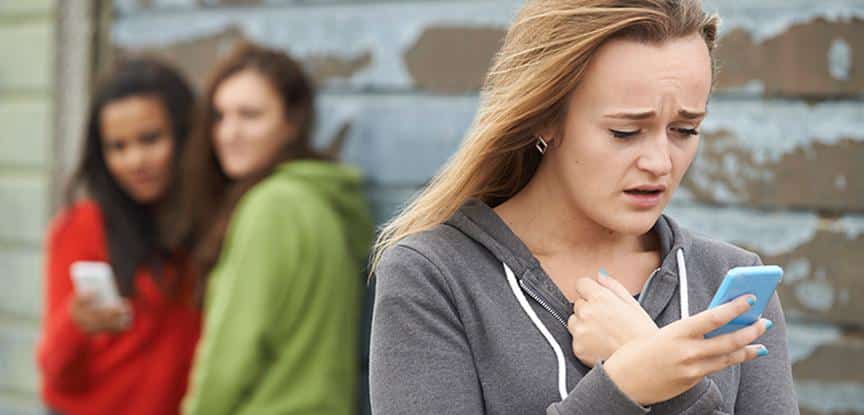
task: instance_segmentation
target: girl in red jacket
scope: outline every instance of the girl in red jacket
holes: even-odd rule
[[[165,212],[177,168],[177,161],[190,127],[194,95],[186,81],[171,68],[155,61],[138,59],[120,64],[95,92],[90,109],[81,161],[70,183],[67,208],[54,219],[47,236],[43,330],[37,353],[42,375],[44,401],[51,412],[67,415],[84,414],[176,414],[185,389],[189,369],[199,334],[200,313],[195,296],[195,283],[181,255],[164,248],[158,219]],[[69,268],[78,261],[98,261],[110,264],[122,301],[116,306],[99,305],[91,294],[75,291]]]

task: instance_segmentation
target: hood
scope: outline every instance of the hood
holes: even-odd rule
[[[363,192],[363,177],[361,172],[355,168],[334,162],[311,160],[299,160],[286,162],[278,166],[274,173],[274,178],[297,180],[307,183],[311,189],[321,195],[336,211],[342,219],[349,242],[351,254],[358,266],[364,267],[368,257],[368,253],[372,242],[374,227],[368,204]]]

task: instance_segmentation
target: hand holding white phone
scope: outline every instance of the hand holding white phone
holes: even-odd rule
[[[75,288],[76,294],[92,296],[96,305],[100,307],[111,307],[121,305],[122,301],[116,286],[114,279],[113,272],[109,264],[104,262],[84,261],[76,261],[70,267],[70,271]]]

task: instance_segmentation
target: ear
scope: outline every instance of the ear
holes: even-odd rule
[[[543,137],[549,147],[556,147],[560,145],[562,136],[560,130],[557,126],[551,126],[543,129],[538,132],[539,135]]]

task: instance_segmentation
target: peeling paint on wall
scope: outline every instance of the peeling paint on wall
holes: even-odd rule
[[[403,55],[426,28],[441,24],[480,28],[487,27],[499,28],[507,26],[515,11],[515,7],[502,7],[499,3],[493,6],[487,2],[466,3],[456,2],[437,2],[416,4],[386,3],[373,8],[366,5],[345,5],[338,7],[273,8],[264,13],[259,10],[239,9],[205,9],[191,16],[152,15],[123,17],[114,25],[112,34],[114,42],[120,46],[131,48],[161,46],[187,39],[211,35],[224,30],[227,26],[234,25],[241,28],[246,36],[265,45],[283,48],[301,57],[324,54],[350,60],[357,59],[359,55],[371,51],[373,58],[372,64],[352,77],[351,83],[359,85],[372,84],[390,88],[409,88],[413,82],[403,62]]]
[[[310,74],[318,81],[329,80],[335,84],[339,83],[346,79],[350,79],[352,75],[361,71],[370,65],[372,60],[372,55],[368,52],[362,54],[355,59],[344,59],[328,56],[307,55],[305,64]]]
[[[697,156],[682,185],[689,188],[697,200],[715,203],[754,203],[765,206],[792,206],[798,208],[818,208],[836,210],[864,208],[864,165],[860,161],[864,154],[864,107],[855,101],[832,101],[815,104],[789,100],[759,100],[717,99],[709,104],[709,115],[702,125],[703,139]]]
[[[760,96],[764,94],[766,89],[764,81],[759,80],[751,80],[742,85],[731,87],[727,87],[723,89],[724,94],[734,95],[738,94],[749,95],[756,95]],[[722,78],[722,71],[721,76]]]
[[[864,151],[864,141],[842,140],[830,145],[814,141],[782,155],[778,161],[757,159],[750,149],[749,142],[764,140],[765,131],[753,130],[744,137],[725,131],[703,133],[698,154],[681,185],[691,190],[697,201],[713,203],[742,203],[773,208],[784,207],[842,212],[848,209],[855,210],[864,209]],[[761,121],[766,125],[784,124],[787,120],[767,118]],[[842,187],[838,188],[838,176],[843,177]]]
[[[787,263],[784,270],[783,279],[784,283],[791,283],[800,281],[806,279],[810,274],[811,268],[810,261],[806,258],[797,258]]]
[[[835,298],[835,292],[832,286],[828,283],[824,281],[805,281],[795,286],[796,297],[800,303],[809,309],[816,311],[827,311],[831,309],[834,304]]]
[[[817,349],[822,346],[830,343],[836,341],[841,338],[842,332],[837,327],[825,325],[810,325],[806,326],[802,325],[790,324],[787,331],[790,359],[793,364],[807,358]]]
[[[817,233],[820,217],[811,213],[768,213],[757,211],[730,208],[724,209],[709,209],[693,206],[671,206],[666,210],[684,226],[719,239],[751,247],[766,255],[774,256],[789,252],[811,241]],[[733,223],[738,226],[728,226]]]
[[[321,118],[319,135],[315,142],[321,146],[343,123],[350,122],[352,127],[346,140],[343,156],[345,160],[360,167],[371,182],[382,185],[419,186],[426,182],[454,152],[461,142],[476,112],[477,97],[441,97],[437,96],[413,97],[394,95],[344,95],[324,94],[319,102],[319,113],[328,115]]]
[[[821,414],[843,414],[864,412],[864,399],[860,398],[864,395],[864,384],[860,383],[844,382],[798,381],[795,385],[801,407],[817,411]]]
[[[834,231],[844,233],[849,240],[857,239],[860,235],[864,234],[864,216],[856,216],[848,215],[850,216],[845,216],[834,222],[830,225],[830,229]]]
[[[807,148],[816,143],[833,145],[843,140],[852,140],[856,142],[864,142],[864,107],[856,102],[833,101],[812,105],[799,101],[758,101],[715,101],[710,104],[710,114],[703,124],[702,133],[719,133],[727,130],[740,139],[735,144],[752,154],[756,163],[778,162],[782,156],[790,153],[799,148]]]
[[[419,88],[435,92],[456,93],[472,90],[479,90],[496,52],[499,48],[506,33],[503,29],[449,27],[431,27],[424,31],[416,43],[405,54],[405,61],[412,78]]]
[[[847,186],[847,181],[845,176],[840,175],[835,178],[835,187],[839,190],[845,190]]]
[[[150,13],[134,14],[132,6],[120,7],[120,17],[113,26],[112,38],[117,46],[129,48],[158,46],[218,33],[233,25],[240,27],[246,37],[267,45],[284,48],[301,57],[313,54],[334,56],[353,61],[368,50],[374,58],[370,67],[353,75],[350,84],[354,86],[373,85],[383,88],[410,88],[413,81],[404,64],[403,57],[425,30],[437,26],[501,29],[506,28],[522,1],[502,1],[381,3],[372,8],[367,5],[341,4],[337,8],[314,4],[296,8],[286,5],[257,8],[200,8],[194,13]],[[710,1],[705,8],[718,9],[723,19],[721,34],[734,29],[745,30],[758,42],[778,35],[793,25],[820,19],[831,21],[848,21],[854,18],[864,19],[864,4],[854,1],[813,2],[808,0],[774,0],[757,2],[741,1]],[[746,85],[746,90],[759,89],[758,84]],[[184,1],[170,1],[176,6]]]
[[[829,72],[834,79],[843,80],[848,80],[849,78],[852,64],[852,49],[848,43],[842,38],[838,38],[833,40],[828,52]]]
[[[721,36],[734,29],[742,29],[746,31],[759,43],[787,31],[791,26],[808,22],[818,19],[847,22],[855,18],[864,19],[864,4],[856,0],[815,1],[809,0],[762,0],[758,1],[744,0],[708,0],[703,2],[706,10],[714,10],[722,17],[722,23],[720,29]]]
[[[854,55],[852,51],[864,48],[864,20],[856,19],[849,21],[828,21],[820,18],[792,25],[778,35],[760,42],[754,39],[752,34],[740,28],[729,31],[720,39],[716,54],[720,68],[716,88],[724,93],[730,89],[735,93],[741,93],[741,88],[754,81],[760,81],[763,87],[761,94],[784,96],[812,96],[816,97],[857,95],[864,91],[864,77],[855,67],[864,66],[864,56]]]

